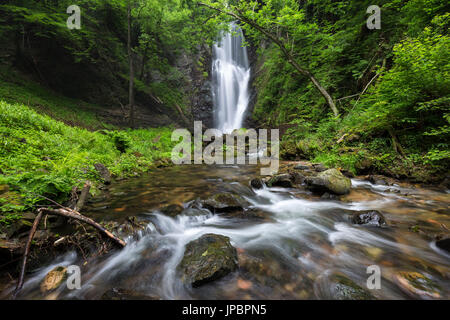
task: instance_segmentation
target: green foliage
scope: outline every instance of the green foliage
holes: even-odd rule
[[[266,30],[276,35],[283,44],[293,55],[298,63],[313,73],[333,96],[341,113],[340,117],[330,117],[328,108],[306,77],[298,75],[277,46],[273,45],[260,31],[243,23],[246,32],[253,42],[262,45],[258,46],[261,67],[256,82],[258,96],[255,107],[254,119],[270,127],[285,126],[289,127],[284,137],[285,154],[290,155],[294,148],[299,156],[333,165],[342,166],[355,172],[370,170],[407,172],[413,176],[415,170],[425,170],[436,173],[448,171],[449,165],[449,63],[450,53],[448,31],[450,18],[446,0],[382,1],[378,3],[382,10],[382,30],[368,30],[366,26],[366,9],[374,3],[370,1],[326,1],[314,0],[305,2],[272,0],[263,2],[253,1],[238,1],[227,7],[223,1],[211,5],[236,12],[256,22]],[[401,145],[404,155],[393,149],[393,138]]]
[[[171,128],[144,130],[136,130],[91,132],[85,129],[68,126],[45,115],[41,115],[21,104],[10,104],[4,101],[0,101],[0,172],[0,184],[7,184],[20,195],[14,199],[10,197],[1,204],[1,210],[6,211],[16,210],[21,211],[42,200],[38,195],[43,195],[58,200],[64,200],[74,186],[81,187],[86,180],[99,181],[97,173],[94,168],[94,163],[102,163],[110,170],[113,175],[123,177],[130,176],[137,172],[144,172],[150,169],[157,160],[169,158],[173,145],[171,141]]]

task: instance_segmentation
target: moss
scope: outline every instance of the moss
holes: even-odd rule
[[[137,172],[144,172],[149,170],[159,161],[169,161],[174,144],[171,140],[172,128],[128,130],[120,131],[103,130],[99,132],[92,132],[82,128],[69,126],[53,119],[46,115],[40,114],[28,107],[21,104],[11,104],[0,100],[0,172],[0,186],[8,185],[9,192],[5,192],[5,186],[0,198],[0,210],[4,212],[14,212],[26,210],[42,200],[38,195],[44,195],[58,201],[64,201],[70,193],[73,187],[81,187],[87,179],[94,183],[93,192],[100,186],[101,182],[93,164],[101,163],[109,170],[114,177],[124,177],[133,176]]]
[[[206,234],[198,239],[189,243],[186,247],[185,254],[177,269],[182,274],[182,278],[184,282],[196,287],[200,286],[205,283],[215,280],[224,276],[233,271],[237,268],[237,254],[236,249],[232,246],[228,237],[212,234]]]
[[[338,274],[337,274],[332,277],[332,279],[335,283],[334,290],[335,298],[339,300],[372,300],[375,298],[371,294],[346,277]]]

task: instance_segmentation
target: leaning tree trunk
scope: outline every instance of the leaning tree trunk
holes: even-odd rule
[[[133,129],[135,126],[135,116],[134,93],[134,73],[133,58],[133,54],[131,46],[131,31],[132,23],[131,18],[132,20],[131,13],[131,0],[129,0],[128,3],[127,14],[128,28],[128,32],[127,47],[128,51],[129,69],[129,96],[130,118],[130,125]]]
[[[297,62],[295,58],[286,47],[281,39],[267,30],[252,19],[246,17],[240,10],[236,8],[238,14],[230,11],[226,11],[201,2],[200,1],[199,5],[204,6],[221,13],[231,16],[240,21],[245,23],[260,32],[278,46],[289,63],[294,67],[296,71],[305,76],[309,78],[310,80],[325,99],[330,108],[335,116],[338,116],[339,114],[338,110],[332,97],[324,87],[320,83],[309,70],[300,66]]]

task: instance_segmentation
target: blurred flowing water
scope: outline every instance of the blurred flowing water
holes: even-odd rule
[[[233,22],[230,27],[231,31],[224,34],[221,40],[213,46],[213,68],[212,66],[214,107],[216,128],[225,133],[231,133],[234,129],[238,129],[242,128],[245,113],[249,103],[249,95],[250,67],[247,52],[247,48],[243,46],[244,40],[244,36],[241,29]]]
[[[442,225],[450,226],[449,204],[450,195],[446,192],[405,185],[384,186],[354,179],[352,193],[339,201],[323,200],[302,189],[285,189],[277,188],[254,190],[249,187],[249,181],[259,173],[257,166],[207,166],[199,165],[159,169],[147,175],[111,187],[109,197],[92,205],[86,214],[96,219],[122,221],[128,216],[138,216],[148,221],[147,229],[135,237],[128,239],[126,248],[83,265],[83,260],[71,251],[50,265],[35,271],[27,277],[22,297],[28,299],[98,299],[110,288],[123,288],[161,299],[330,299],[330,275],[338,271],[362,287],[366,287],[367,266],[378,265],[382,272],[381,289],[370,292],[378,299],[406,299],[410,297],[393,281],[398,271],[415,271],[425,275],[440,285],[445,298],[449,297],[450,256],[435,247],[434,243],[419,233],[412,232],[410,228],[416,225],[430,233],[442,231]],[[195,289],[184,285],[176,269],[183,256],[186,244],[209,232],[227,236],[238,251],[239,269],[223,278]],[[231,218],[205,211],[203,215],[196,216],[182,215],[171,218],[160,213],[157,208],[169,204],[183,204],[186,208],[190,201],[224,191],[238,193],[247,199],[252,206],[266,213],[269,219],[259,220]],[[39,290],[39,283],[53,266],[79,264],[82,270],[82,289],[72,291],[63,288],[45,297]],[[390,226],[382,228],[353,225],[348,218],[353,211],[374,209],[383,212]]]

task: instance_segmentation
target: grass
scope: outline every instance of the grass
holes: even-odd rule
[[[104,130],[93,132],[83,128],[70,126],[47,115],[40,114],[31,108],[21,103],[11,103],[0,99],[0,185],[9,185],[9,191],[0,195],[0,210],[3,215],[0,222],[6,223],[10,220],[21,218],[19,212],[29,209],[43,200],[35,194],[46,196],[59,201],[64,201],[74,186],[81,187],[86,180],[94,182],[93,193],[100,183],[100,178],[94,168],[94,163],[102,163],[110,170],[113,176],[120,177],[132,176],[137,172],[144,172],[150,170],[157,161],[169,158],[173,145],[171,141],[171,128],[144,129],[119,131],[115,130]]]
[[[7,102],[16,103],[21,103],[31,107],[41,113],[45,113],[55,119],[60,120],[69,125],[82,127],[94,130],[103,128],[114,129],[114,127],[101,121],[96,117],[96,113],[101,107],[81,101],[63,96],[30,80],[22,74],[9,67],[0,66],[0,98]]]

